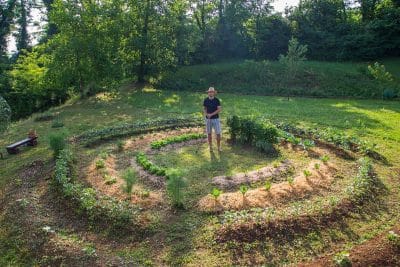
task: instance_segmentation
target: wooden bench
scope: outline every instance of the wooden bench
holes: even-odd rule
[[[17,142],[6,147],[8,153],[11,154],[16,154],[19,152],[18,147],[23,145],[32,146],[36,146],[37,144],[37,137],[29,137],[25,139]]]

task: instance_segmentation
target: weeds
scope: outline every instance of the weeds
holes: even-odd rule
[[[106,164],[105,166],[105,161],[102,159],[100,159],[96,161],[95,164],[96,169],[101,169],[105,168]]]
[[[344,267],[348,267],[352,265],[351,261],[349,257],[350,256],[349,252],[345,251],[343,251],[337,254],[333,257],[333,262],[337,265],[335,266]]]

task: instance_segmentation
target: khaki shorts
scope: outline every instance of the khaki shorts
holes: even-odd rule
[[[206,117],[205,121],[206,129],[207,134],[211,134],[212,132],[213,127],[215,132],[217,134],[221,134],[221,127],[220,120],[219,118],[215,119],[207,119]]]

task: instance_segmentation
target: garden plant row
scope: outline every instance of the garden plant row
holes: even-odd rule
[[[179,143],[197,139],[201,139],[206,137],[206,135],[205,134],[197,133],[187,133],[189,134],[184,134],[177,136],[168,137],[160,140],[153,141],[150,145],[152,149],[159,149],[168,145],[175,143]]]
[[[123,124],[109,127],[101,129],[88,131],[72,138],[72,142],[88,145],[97,141],[102,140],[106,140],[114,138],[119,137],[127,136],[137,134],[141,134],[153,131],[158,131],[183,127],[193,127],[203,125],[203,121],[197,118],[193,117],[178,117],[180,118],[158,119],[143,121],[127,124]]]
[[[352,180],[351,184],[346,187],[341,196],[320,199],[318,206],[309,200],[301,202],[296,202],[284,209],[266,208],[254,208],[249,210],[235,211],[226,211],[221,217],[221,227],[217,232],[216,240],[222,242],[232,240],[238,240],[248,242],[254,241],[254,235],[261,239],[266,237],[277,238],[293,234],[299,231],[309,231],[336,222],[363,204],[367,201],[373,201],[378,196],[378,192],[383,188],[379,180],[374,173],[370,159],[364,157],[359,160],[359,165],[358,174]]]

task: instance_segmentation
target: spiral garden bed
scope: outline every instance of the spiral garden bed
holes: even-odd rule
[[[271,122],[261,123],[251,119],[233,117],[228,120],[229,138],[223,137],[223,151],[220,155],[209,151],[200,121],[193,119],[158,120],[134,125],[126,125],[85,133],[71,139],[73,149],[63,151],[57,161],[55,181],[63,195],[74,202],[79,212],[83,212],[93,223],[141,235],[150,235],[155,225],[168,221],[169,215],[177,210],[170,203],[171,196],[165,188],[169,178],[168,169],[180,169],[187,184],[184,190],[183,212],[189,212],[218,219],[213,224],[213,239],[221,244],[233,242],[250,243],[260,240],[289,240],[296,236],[339,223],[350,214],[378,198],[386,191],[373,171],[372,162],[367,156],[382,160],[373,147],[353,137],[329,135],[329,131],[321,132]],[[123,171],[131,168],[139,176],[132,188],[132,193],[127,194],[124,189]]]

